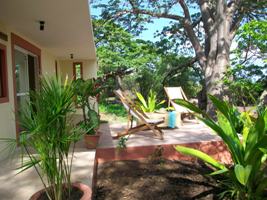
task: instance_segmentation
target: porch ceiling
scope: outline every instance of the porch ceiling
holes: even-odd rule
[[[0,7],[0,20],[19,33],[32,40],[52,53],[62,59],[69,59],[72,52],[75,59],[96,59],[95,47],[93,37],[93,35],[89,10],[88,0],[2,0]],[[45,21],[44,31],[40,31],[40,25],[38,21],[41,20]]]

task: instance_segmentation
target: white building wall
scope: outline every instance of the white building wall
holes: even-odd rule
[[[82,62],[83,70],[83,79],[87,79],[92,78],[97,76],[97,64],[96,60],[85,60],[75,59],[71,60],[61,60],[57,63],[59,63],[60,73],[62,77],[64,80],[67,75],[70,81],[73,77],[74,76],[73,71],[73,63],[76,62]]]
[[[8,35],[8,41],[0,40],[0,44],[6,45],[7,55],[7,63],[8,85],[8,91],[9,101],[5,103],[0,103],[0,138],[16,138],[15,112],[14,103],[13,73],[11,49],[11,32],[21,37],[32,44],[41,49],[41,69],[42,75],[51,76],[55,76],[56,74],[55,62],[57,61],[58,74],[64,78],[67,74],[70,80],[73,76],[73,62],[83,62],[83,73],[85,80],[92,77],[96,77],[97,71],[97,65],[96,60],[67,60],[59,61],[59,59],[48,51],[30,39],[22,35],[15,30],[12,29],[0,22],[0,31]],[[1,153],[1,149],[5,146],[0,141],[0,160],[4,159],[8,155],[5,153]]]
[[[0,39],[0,43],[6,46],[7,60],[8,89],[8,91],[9,101],[5,103],[0,103],[0,138],[16,138],[15,118],[14,111],[14,102],[13,81],[13,72],[12,67],[11,46],[11,34],[9,28],[4,25],[0,23],[0,31],[8,35],[8,41],[5,41]],[[1,149],[3,149],[4,145],[1,141],[0,144],[0,160],[6,156],[8,152],[1,152]]]

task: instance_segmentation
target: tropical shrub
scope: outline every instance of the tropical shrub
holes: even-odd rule
[[[199,119],[203,122],[222,138],[230,153],[232,158],[232,164],[229,166],[221,163],[210,156],[198,150],[181,146],[175,146],[176,150],[182,153],[196,157],[204,161],[216,169],[211,175],[218,175],[223,176],[223,181],[221,181],[222,187],[224,191],[219,195],[223,198],[226,197],[233,199],[238,199],[242,200],[251,199],[263,199],[266,194],[267,182],[267,176],[266,172],[267,168],[266,164],[267,152],[267,108],[257,110],[257,117],[254,118],[246,112],[241,114],[241,118],[243,125],[239,132],[235,123],[239,120],[237,115],[233,112],[234,108],[225,101],[221,101],[210,95],[209,98],[213,103],[217,110],[217,121],[215,121],[209,116],[197,107],[191,103],[183,100],[177,100],[177,103],[193,111]]]
[[[41,78],[40,89],[37,91],[32,91],[30,94],[30,100],[19,113],[21,131],[18,143],[21,148],[22,166],[18,169],[22,172],[30,168],[34,167],[45,189],[48,199],[52,200],[63,200],[70,194],[71,188],[71,171],[73,155],[75,144],[81,137],[81,132],[72,125],[71,118],[71,114],[74,113],[73,101],[74,93],[72,87],[66,83],[62,86],[61,81],[55,78]],[[8,142],[8,145],[12,144],[16,144],[17,141],[13,139],[1,139],[2,142]]]
[[[80,79],[78,79],[74,81],[73,86],[76,99],[76,102],[77,106],[82,108],[83,114],[83,120],[80,124],[80,126],[86,133],[90,135],[94,135],[96,133],[96,129],[99,127],[100,123],[100,119],[99,115],[94,109],[94,105],[102,89],[99,85],[95,79],[90,79],[86,80]]]
[[[150,90],[149,93],[147,100],[147,102],[141,93],[137,92],[136,91],[136,95],[138,99],[137,103],[136,101],[138,107],[144,112],[153,112],[158,109],[160,105],[162,105],[165,101],[166,100],[160,101],[162,102],[157,103],[157,96],[156,92],[155,92],[152,90]]]

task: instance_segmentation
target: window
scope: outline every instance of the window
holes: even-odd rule
[[[7,72],[6,55],[6,47],[4,45],[0,44],[0,103],[8,102],[8,94],[7,77]]]
[[[73,64],[73,70],[74,80],[81,78],[83,78],[83,72],[82,63],[80,62],[76,62],[74,63]]]

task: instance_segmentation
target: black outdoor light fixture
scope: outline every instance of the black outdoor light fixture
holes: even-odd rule
[[[71,53],[70,56],[71,59],[75,58],[74,57],[73,53]]]
[[[45,21],[40,20],[39,22],[40,26],[40,31],[43,31],[44,29]]]

